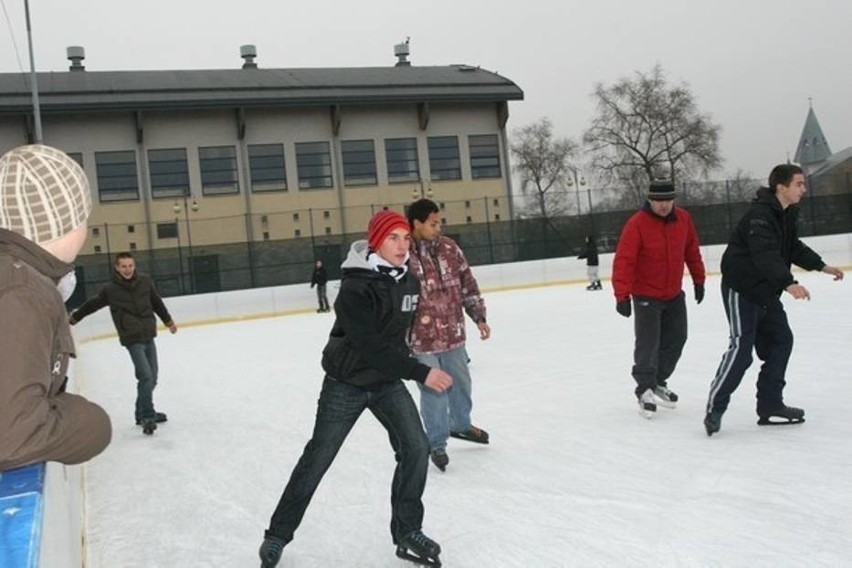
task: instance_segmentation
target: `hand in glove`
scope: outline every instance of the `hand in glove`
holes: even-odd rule
[[[616,309],[619,314],[627,318],[631,317],[632,311],[631,303],[630,299],[617,302]]]
[[[694,296],[697,304],[699,304],[703,301],[705,294],[705,288],[703,284],[694,284]]]

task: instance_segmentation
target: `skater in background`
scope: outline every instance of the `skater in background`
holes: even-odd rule
[[[449,461],[446,448],[449,436],[476,443],[489,444],[489,434],[471,423],[472,389],[466,349],[465,312],[476,325],[481,339],[486,341],[492,332],[486,321],[486,308],[476,280],[460,247],[451,239],[441,235],[441,219],[438,205],[428,199],[419,199],[408,208],[408,220],[412,229],[413,247],[409,266],[421,283],[420,301],[411,336],[411,349],[421,363],[442,369],[453,377],[454,386],[445,392],[432,390],[426,385],[420,385],[420,410],[430,444],[432,461],[441,471],[445,471]]]
[[[151,278],[147,275],[137,272],[134,258],[130,252],[123,252],[116,255],[112,280],[101,288],[98,294],[85,302],[69,316],[69,322],[74,325],[91,314],[108,305],[121,344],[128,350],[134,366],[137,383],[137,396],[135,406],[135,424],[143,426],[143,433],[150,435],[156,430],[157,424],[168,421],[165,413],[154,411],[153,393],[158,381],[158,362],[155,341],[157,330],[155,314],[159,317],[172,334],[177,333],[177,328]]]
[[[585,238],[585,246],[584,251],[576,258],[581,259],[586,259],[587,271],[587,275],[589,280],[589,284],[585,290],[593,291],[602,289],[602,285],[599,278],[599,262],[598,251],[594,236],[588,234]]]
[[[317,295],[319,307],[317,313],[328,312],[330,309],[326,291],[328,278],[326,270],[323,265],[322,260],[318,259],[317,258],[311,279],[311,289],[315,286],[317,287]]]
[[[687,314],[682,283],[685,263],[693,280],[695,302],[700,304],[704,297],[705,270],[700,251],[698,238],[690,213],[675,205],[675,189],[670,181],[654,181],[650,185],[645,206],[627,220],[622,230],[614,257],[612,283],[618,314],[629,318],[634,310],[636,314],[634,322],[635,341],[632,374],[636,384],[635,392],[642,415],[650,419],[657,410],[657,400],[662,406],[674,408],[679,397],[667,387],[667,381],[677,365],[687,338]]]
[[[79,464],[101,453],[111,441],[111,424],[107,413],[99,406],[77,395],[65,392],[69,359],[76,354],[64,304],[76,286],[73,262],[87,237],[87,219],[92,207],[89,186],[84,172],[74,160],[59,150],[43,145],[28,145],[13,149],[0,158],[0,323],[0,471],[44,461]]]
[[[325,372],[312,436],[296,466],[272,516],[259,552],[263,568],[277,566],[284,547],[292,540],[314,493],[350,431],[364,410],[369,409],[387,431],[397,461],[391,488],[391,534],[399,557],[438,567],[439,545],[424,535],[421,529],[424,512],[422,500],[428,469],[428,444],[413,400],[401,379],[415,380],[438,392],[444,392],[452,383],[452,378],[442,370],[425,365],[410,356],[406,341],[418,300],[419,283],[407,269],[411,234],[406,219],[397,213],[383,210],[373,216],[368,226],[368,239],[354,242],[342,267],[341,287],[335,302],[336,318],[323,352],[322,367]],[[345,529],[328,527],[328,534]]]
[[[720,430],[722,417],[734,392],[753,359],[752,349],[763,362],[757,380],[757,411],[760,425],[800,423],[804,421],[804,410],[786,406],[783,400],[787,364],[793,347],[793,335],[780,297],[784,291],[796,299],[810,299],[810,292],[795,280],[790,270],[791,263],[806,270],[817,270],[833,276],[835,280],[843,280],[844,273],[836,267],[826,265],[818,255],[798,238],[797,220],[800,202],[807,190],[803,169],[791,163],[775,166],[769,176],[769,187],[760,189],[749,211],[741,218],[730,238],[721,261],[722,280],[721,289],[725,311],[729,324],[729,343],[711,385],[704,422],[708,437]]]

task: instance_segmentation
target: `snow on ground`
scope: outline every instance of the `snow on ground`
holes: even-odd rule
[[[852,403],[848,357],[852,336],[852,305],[848,280],[837,284],[824,274],[805,274],[800,279],[813,293],[810,303],[784,298],[797,341],[788,373],[787,402],[807,409],[805,425],[758,428],[754,411],[755,363],[735,395],[718,434],[709,440],[701,426],[707,389],[728,339],[717,278],[709,279],[707,299],[698,307],[689,295],[690,339],[670,387],[682,396],[678,410],[661,409],[652,421],[640,417],[631,391],[632,323],[616,314],[611,291],[587,292],[578,284],[492,293],[486,297],[493,334],[489,341],[468,340],[474,386],[474,422],[490,431],[492,444],[486,447],[451,439],[446,474],[430,465],[424,531],[440,543],[447,568],[602,566],[842,566],[852,560],[852,451]],[[114,338],[83,344],[76,369],[85,394],[104,405],[114,420],[114,439],[108,451],[85,467],[88,567],[257,567],[257,548],[280,493],[310,434],[321,378],[319,359],[334,314],[310,314],[187,328],[157,338],[162,373],[154,401],[170,418],[152,437],[143,436],[133,420],[135,381],[129,357]],[[327,474],[280,565],[287,568],[324,568],[337,565],[368,568],[412,566],[395,557],[389,533],[389,488],[394,462],[384,429],[365,412]]]

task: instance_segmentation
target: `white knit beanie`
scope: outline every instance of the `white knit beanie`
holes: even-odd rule
[[[90,191],[86,176],[79,164],[62,151],[45,145],[28,145],[15,148],[0,158],[0,227],[19,234],[36,243],[45,243],[59,238],[82,224],[89,216],[92,206]]]

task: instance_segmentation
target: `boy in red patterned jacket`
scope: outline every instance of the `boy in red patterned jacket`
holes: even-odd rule
[[[690,214],[685,210],[674,205],[675,193],[673,183],[666,181],[656,181],[651,183],[646,204],[642,209],[629,218],[622,230],[614,257],[612,281],[618,313],[625,317],[631,317],[631,297],[636,314],[633,376],[637,385],[635,391],[641,415],[651,419],[658,405],[675,408],[678,396],[667,387],[667,381],[677,365],[687,338],[687,314],[682,283],[685,263],[693,280],[696,303],[701,303],[704,296],[705,269],[700,253],[698,237]]]
[[[475,278],[462,251],[452,239],[442,236],[440,210],[434,202],[428,199],[419,199],[408,208],[408,220],[412,230],[413,248],[409,264],[412,273],[418,277],[421,287],[419,304],[411,335],[411,349],[422,364],[441,369],[453,377],[453,386],[445,392],[437,392],[419,383],[421,393],[420,410],[430,445],[432,462],[444,472],[449,461],[446,449],[448,436],[484,444],[490,443],[488,432],[471,424],[472,392],[466,348],[465,313],[475,322],[482,340],[490,338],[490,328],[486,321],[486,309]]]

